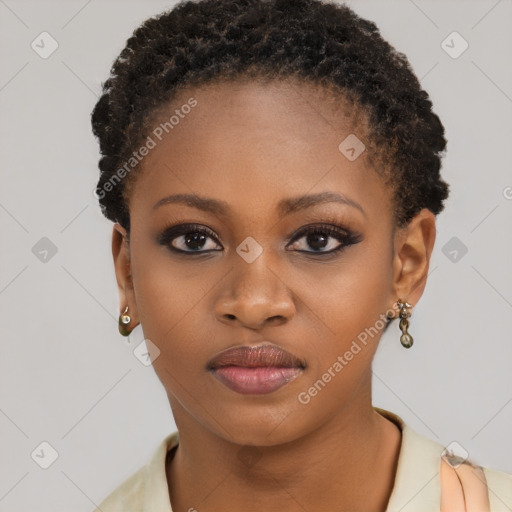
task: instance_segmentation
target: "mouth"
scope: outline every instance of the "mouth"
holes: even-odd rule
[[[232,390],[241,394],[265,394],[275,391],[296,378],[302,373],[306,366],[305,362],[287,351],[273,344],[262,344],[256,347],[246,346],[240,346],[224,350],[208,362],[207,369],[215,378]]]

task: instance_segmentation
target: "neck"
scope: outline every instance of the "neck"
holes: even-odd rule
[[[375,411],[370,402],[363,405],[353,402],[320,427],[304,436],[284,444],[256,447],[243,447],[227,440],[204,428],[183,411],[174,411],[180,434],[180,443],[173,458],[169,458],[166,469],[173,511],[198,510],[202,512],[221,510],[270,511],[307,511],[333,510],[385,512],[392,491],[401,441],[401,433],[398,427]]]

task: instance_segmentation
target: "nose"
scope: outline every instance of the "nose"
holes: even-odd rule
[[[241,258],[234,263],[235,266],[226,279],[214,306],[214,313],[218,320],[229,325],[237,324],[252,329],[260,329],[268,325],[280,325],[289,321],[296,313],[291,291],[277,271],[269,267],[264,251],[254,262],[248,263]]]

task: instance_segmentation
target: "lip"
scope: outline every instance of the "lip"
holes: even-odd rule
[[[227,349],[219,353],[207,363],[207,369],[214,377],[233,391],[243,394],[265,394],[275,391],[300,375],[306,366],[305,362],[282,348],[272,343],[265,342],[257,346],[238,346]]]

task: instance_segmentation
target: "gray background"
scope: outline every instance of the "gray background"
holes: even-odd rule
[[[0,84],[1,173],[0,204],[1,245],[0,292],[1,355],[0,360],[0,511],[88,512],[150,457],[161,439],[175,427],[165,393],[151,366],[145,367],[132,353],[143,337],[140,325],[127,340],[117,332],[118,299],[110,249],[112,224],[102,217],[93,192],[97,177],[98,148],[88,118],[112,63],[134,28],[146,18],[174,5],[167,1],[30,1],[0,0],[1,75]],[[415,430],[445,445],[456,441],[480,464],[512,473],[512,342],[510,328],[512,313],[512,181],[511,162],[512,122],[511,1],[356,1],[348,2],[359,14],[376,22],[384,36],[399,50],[405,52],[447,129],[448,148],[442,173],[453,189],[445,210],[438,218],[438,234],[427,288],[410,321],[415,344],[409,352],[400,346],[398,324],[383,336],[374,364],[374,404],[398,413]],[[30,47],[43,30],[49,32],[60,46],[45,60]],[[469,48],[455,60],[440,45],[455,30],[469,43]],[[39,447],[46,440],[59,454],[49,469],[42,469],[31,455],[38,448],[41,462],[50,452]],[[40,253],[49,244],[47,236],[58,252]]]

